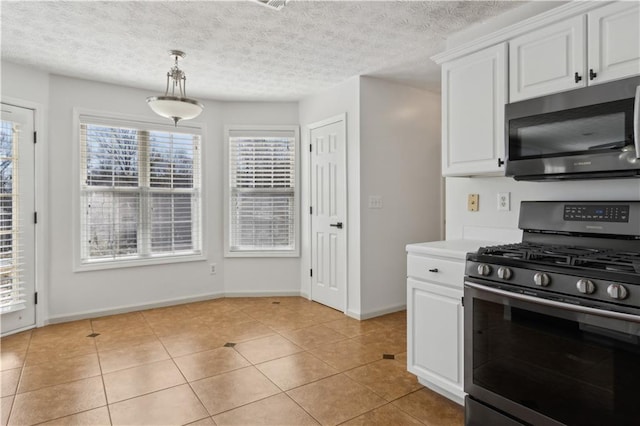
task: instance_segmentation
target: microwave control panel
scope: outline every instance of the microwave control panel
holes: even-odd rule
[[[568,204],[564,206],[564,221],[583,221],[606,222],[620,222],[629,223],[629,218],[630,209],[629,205],[576,205]]]

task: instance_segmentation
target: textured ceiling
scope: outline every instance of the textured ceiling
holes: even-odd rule
[[[184,50],[188,56],[180,63],[187,76],[187,95],[194,97],[228,100],[296,100],[335,85],[355,75],[378,76],[439,92],[439,68],[428,57],[443,50],[446,36],[517,6],[523,2],[487,1],[338,1],[322,2],[293,0],[282,10],[276,11],[250,1],[134,1],[17,2],[1,0],[1,60],[29,65],[58,74],[142,88],[157,94],[164,91],[165,76],[172,63],[167,51],[171,49]]]

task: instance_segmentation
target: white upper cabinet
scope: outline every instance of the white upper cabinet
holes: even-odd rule
[[[635,2],[614,2],[579,15],[516,37],[509,41],[509,75],[510,103],[521,100],[606,82],[640,74],[640,3]]]
[[[506,42],[496,45],[446,63],[442,67],[442,143],[442,170],[444,176],[464,176],[484,174],[504,174],[504,107],[507,100],[507,65],[506,61],[507,49]]]
[[[540,29],[515,38],[509,41],[510,103],[551,93],[574,89],[586,86],[587,81],[585,77],[586,49],[586,16],[582,15]]]
[[[587,73],[589,80],[589,84],[596,84],[640,74],[640,3],[635,2],[619,2],[596,9],[588,14],[588,57],[589,69]]]

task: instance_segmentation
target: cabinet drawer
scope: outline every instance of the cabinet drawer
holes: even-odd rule
[[[464,270],[464,261],[447,260],[436,258],[411,255],[410,253],[407,257],[407,273],[409,277],[435,282],[458,288],[463,288]]]

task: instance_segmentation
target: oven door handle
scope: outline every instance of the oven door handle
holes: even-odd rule
[[[489,287],[471,282],[465,281],[465,285],[474,289],[497,295],[504,296],[513,299],[528,302],[539,305],[559,308],[575,312],[594,315],[607,318],[629,321],[640,323],[640,316],[631,314],[604,310],[583,306],[564,303],[546,299],[521,294]]]

